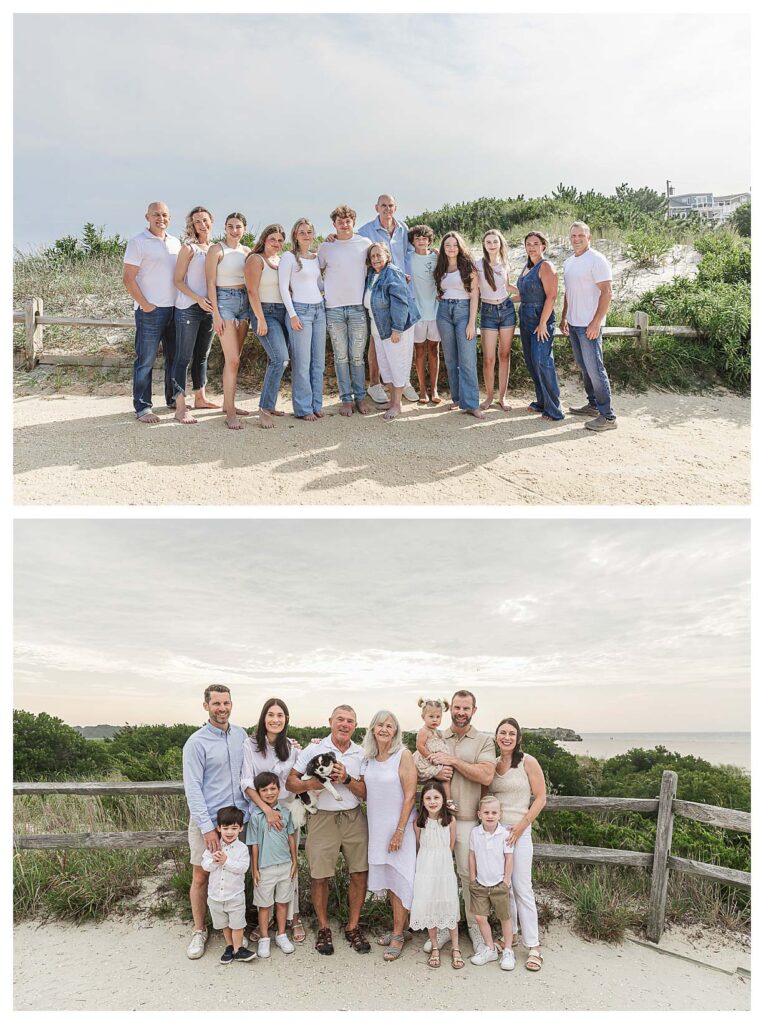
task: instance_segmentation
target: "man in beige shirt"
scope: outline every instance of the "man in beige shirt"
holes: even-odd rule
[[[457,806],[456,839],[454,851],[457,871],[461,882],[467,922],[474,949],[478,951],[483,941],[471,910],[469,887],[469,840],[471,831],[478,823],[477,813],[482,787],[491,784],[495,771],[496,757],[494,739],[490,734],[480,732],[470,723],[477,709],[475,696],[470,691],[459,690],[453,696],[450,709],[452,724],[443,734],[450,753],[435,753],[430,756],[433,763],[451,767],[454,773],[451,782],[452,797]],[[447,930],[442,937],[439,933],[439,945],[448,940]]]

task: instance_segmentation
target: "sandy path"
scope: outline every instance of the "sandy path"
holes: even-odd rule
[[[221,972],[225,971],[226,1005],[232,1009],[274,1006],[267,993],[278,993],[278,1009],[344,1010],[469,1009],[494,1010],[511,1005],[512,1009],[671,1009],[678,1010],[749,1009],[750,980],[734,972],[740,967],[750,970],[750,958],[741,944],[716,945],[671,931],[661,941],[661,947],[705,962],[709,967],[664,955],[628,940],[621,947],[583,941],[557,922],[543,936],[545,966],[538,976],[525,971],[522,952],[514,973],[501,972],[495,963],[478,969],[468,963],[460,973],[451,970],[446,959],[438,972],[427,968],[418,935],[395,965],[384,964],[376,947],[369,956],[360,957],[335,935],[337,951],[333,958],[321,957],[312,949],[310,929],[307,943],[288,958],[275,949],[271,959],[222,968],[217,961],[223,941],[214,935],[202,960],[191,962],[184,955],[190,929],[183,923],[117,919],[103,926],[21,925],[14,929],[14,1009],[61,1010],[211,1010],[220,1008]]]
[[[148,428],[134,421],[128,394],[98,396],[74,394],[25,395],[15,400],[15,499],[18,504],[198,504],[327,505],[742,504],[750,500],[750,399],[731,394],[679,396],[653,392],[643,395],[618,395],[619,429],[600,436],[585,430],[579,416],[552,425],[523,411],[530,395],[511,395],[512,412],[491,411],[484,422],[442,408],[406,406],[404,417],[389,425],[378,412],[368,417],[340,418],[335,396],[328,399],[326,419],[311,424],[286,416],[270,431],[258,429],[254,417],[241,432],[225,431],[219,414],[202,412],[198,426],[181,427],[161,409],[162,424]],[[580,388],[572,382],[563,388],[563,405],[581,402]],[[280,408],[291,408],[282,394]]]

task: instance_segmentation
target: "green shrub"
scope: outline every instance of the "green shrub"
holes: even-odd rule
[[[44,713],[37,715],[21,710],[13,710],[13,763],[14,781],[38,781],[62,779],[80,779],[108,772],[111,764],[104,744],[94,744],[60,719]]]
[[[625,237],[626,244],[625,255],[639,267],[648,267],[658,265],[661,261],[671,250],[673,246],[672,240],[664,234],[643,230],[629,231]]]
[[[738,207],[733,213],[731,220],[733,225],[741,236],[751,238],[751,203],[749,202]]]

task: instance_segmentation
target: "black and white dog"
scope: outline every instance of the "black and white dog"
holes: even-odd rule
[[[338,763],[335,754],[331,752],[325,752],[316,755],[309,760],[304,773],[301,777],[302,781],[308,781],[315,778],[319,779],[338,803],[344,802],[332,783],[330,777],[333,766]],[[317,809],[318,791],[312,791],[299,794],[299,798],[308,813],[313,814]]]

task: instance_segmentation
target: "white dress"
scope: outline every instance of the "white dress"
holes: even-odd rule
[[[369,759],[364,763],[363,772],[367,790],[367,811],[369,836],[368,847],[369,874],[368,879],[368,890],[376,894],[384,894],[388,889],[396,894],[405,908],[409,908],[411,904],[416,858],[416,841],[412,823],[414,816],[413,809],[406,825],[400,849],[392,853],[388,849],[392,837],[399,823],[404,797],[399,772],[403,748],[384,761]]]
[[[452,929],[457,927],[460,913],[457,882],[450,842],[450,829],[441,825],[438,821],[429,818],[420,834],[420,848],[417,856],[413,898],[410,913],[410,928],[415,930],[427,928]]]

